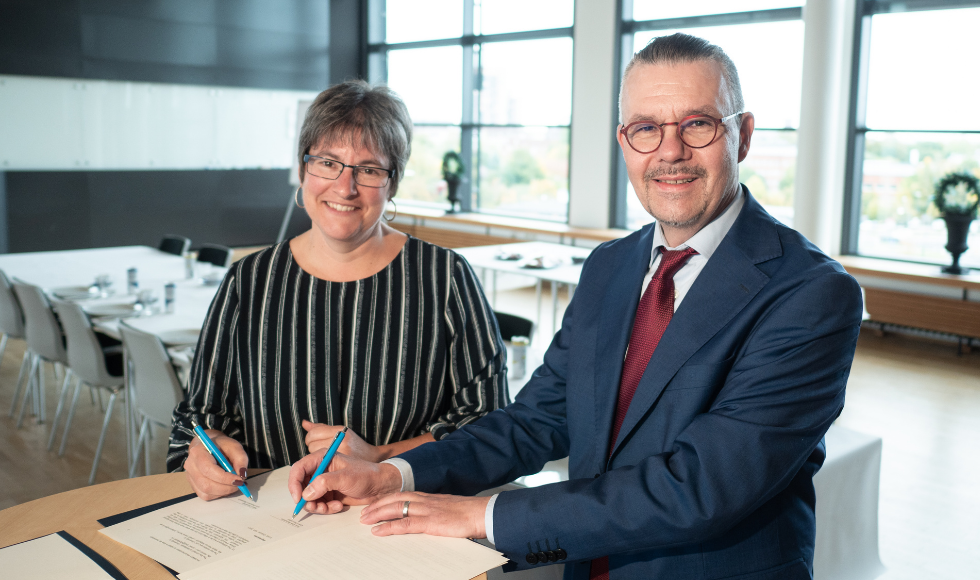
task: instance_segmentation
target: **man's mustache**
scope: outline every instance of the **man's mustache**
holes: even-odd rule
[[[668,179],[672,176],[682,175],[703,178],[707,177],[707,172],[702,166],[673,166],[669,167],[662,167],[649,170],[644,174],[644,181]]]

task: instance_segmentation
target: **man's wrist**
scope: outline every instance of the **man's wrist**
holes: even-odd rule
[[[389,473],[393,479],[395,486],[393,492],[402,491],[415,491],[414,477],[411,465],[403,459],[398,457],[394,457],[383,461],[379,464],[384,471],[385,475],[385,483],[388,484],[389,480]],[[394,467],[394,471],[397,471],[397,475],[391,474],[392,470],[385,467],[386,465]]]

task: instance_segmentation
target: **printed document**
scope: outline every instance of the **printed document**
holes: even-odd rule
[[[319,515],[303,512],[294,520],[290,519],[295,505],[287,490],[289,468],[285,467],[248,479],[248,487],[257,501],[253,502],[239,493],[209,502],[193,498],[100,530],[107,536],[148,556],[177,572],[182,580],[232,578],[239,580],[266,578],[411,578],[467,580],[508,561],[501,554],[469,540],[418,535],[381,538],[371,535],[370,527],[359,522],[361,507],[357,506],[341,514]]]

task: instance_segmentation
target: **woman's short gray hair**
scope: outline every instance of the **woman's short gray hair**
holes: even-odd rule
[[[394,196],[411,152],[412,122],[405,104],[398,95],[385,86],[372,86],[361,79],[338,84],[320,93],[307,111],[300,134],[298,152],[301,181],[305,173],[304,155],[308,154],[311,148],[322,143],[329,144],[344,140],[353,147],[363,146],[386,158],[394,172],[389,183],[389,198]]]

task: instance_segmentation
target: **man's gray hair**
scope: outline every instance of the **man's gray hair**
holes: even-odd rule
[[[685,63],[701,61],[713,61],[721,65],[724,78],[728,87],[733,110],[721,113],[723,117],[744,110],[744,101],[737,70],[733,62],[723,49],[701,38],[683,33],[676,33],[672,35],[653,38],[643,49],[633,55],[624,72],[619,96],[620,122],[622,122],[622,111],[623,87],[633,67],[638,64],[648,64],[652,65]]]
[[[344,141],[352,147],[364,146],[373,152],[386,158],[394,172],[390,182],[389,198],[394,196],[410,155],[413,125],[406,106],[398,95],[385,86],[373,86],[362,80],[354,80],[338,84],[320,93],[307,111],[300,134],[298,150],[301,180],[305,172],[304,155],[308,154],[311,148],[320,144],[330,144]]]

